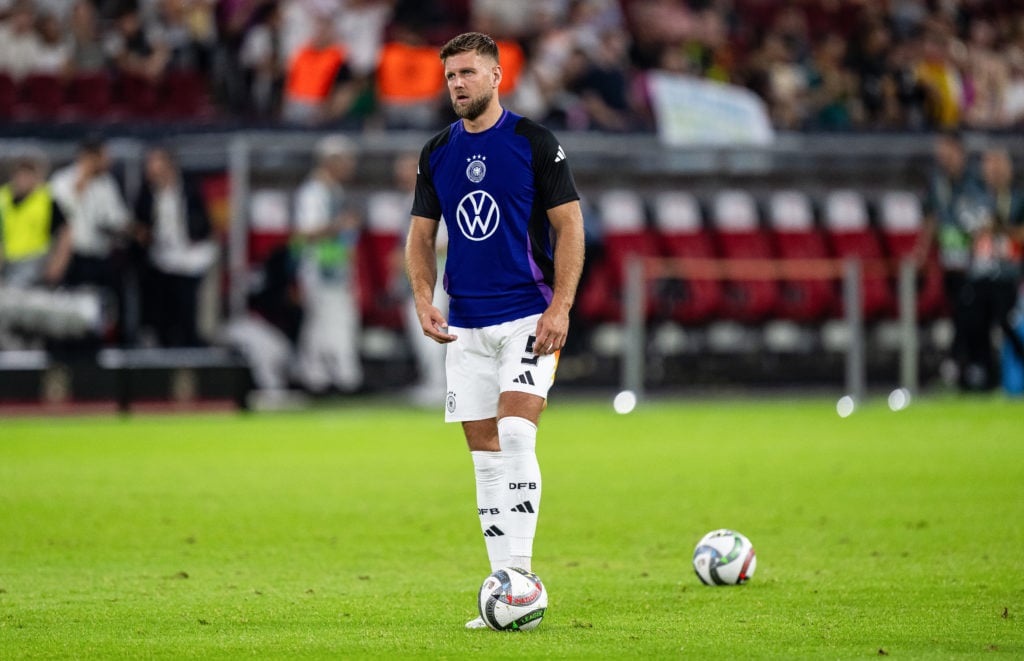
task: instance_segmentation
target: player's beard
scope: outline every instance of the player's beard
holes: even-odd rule
[[[489,91],[483,95],[472,100],[467,104],[460,106],[453,100],[452,104],[455,112],[460,118],[472,121],[478,118],[488,107],[493,97],[493,91]]]

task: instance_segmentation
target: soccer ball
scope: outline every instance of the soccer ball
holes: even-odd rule
[[[708,533],[697,543],[693,557],[693,567],[698,578],[706,585],[741,585],[752,577],[756,568],[756,555],[750,540],[740,533],[732,530],[720,529]]]
[[[504,567],[495,571],[485,579],[480,589],[478,602],[480,615],[489,628],[496,630],[530,630],[536,628],[543,619],[548,601],[548,595],[540,579],[534,574],[516,567]]]

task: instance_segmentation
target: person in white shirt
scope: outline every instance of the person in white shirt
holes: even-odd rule
[[[37,59],[41,49],[41,42],[35,24],[37,16],[35,7],[30,0],[16,0],[12,5],[7,19],[0,22],[0,73],[4,73],[17,80],[35,71]]]
[[[142,301],[144,320],[152,324],[161,345],[172,347],[204,345],[197,327],[198,292],[202,280],[214,265],[217,255],[217,245],[212,239],[212,228],[204,202],[198,190],[184,179],[173,155],[167,147],[150,147],[145,159],[145,184],[135,205],[136,237],[147,250],[148,269]]]
[[[63,283],[70,286],[88,285],[104,290],[115,298],[120,314],[119,319],[123,320],[123,277],[118,259],[126,237],[129,215],[119,186],[109,171],[109,160],[104,142],[98,137],[88,137],[80,144],[76,161],[54,173],[50,181],[52,194],[64,213],[71,231],[73,256]]]
[[[403,301],[401,311],[409,344],[413,352],[419,381],[409,392],[412,402],[422,407],[442,404],[446,394],[445,346],[424,335],[405,270],[405,242],[403,233],[390,258],[394,298]],[[419,155],[416,151],[397,155],[392,165],[393,188],[372,193],[367,200],[368,226],[372,232],[376,228],[408,230],[409,216],[408,211],[412,205],[418,171]],[[443,273],[447,249],[447,230],[442,222],[436,239],[437,273]],[[443,278],[438,278],[435,284],[434,303],[444,316],[448,315],[448,297],[443,287]]]
[[[356,149],[352,141],[340,134],[322,138],[316,148],[317,165],[296,192],[293,239],[301,246],[299,278],[304,294],[304,319],[299,339],[299,373],[306,388],[315,393],[323,393],[332,387],[342,392],[355,392],[363,384],[363,372],[360,360],[358,334],[361,322],[354,280],[353,266],[361,219],[346,204],[344,184],[351,179],[355,167]]]

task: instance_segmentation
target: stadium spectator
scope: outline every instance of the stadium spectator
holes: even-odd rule
[[[152,326],[161,345],[166,347],[199,346],[204,344],[198,332],[198,293],[202,280],[216,261],[217,246],[211,238],[212,229],[204,201],[195,185],[183,176],[170,150],[165,147],[152,147],[145,156],[145,182],[135,205],[135,236],[146,250],[147,260],[142,290],[143,322]]]
[[[846,130],[852,128],[860,107],[854,104],[856,93],[856,77],[851,71],[842,66],[846,53],[846,42],[839,34],[828,34],[813,48],[813,56],[807,72],[808,122],[810,128],[830,130]]]
[[[927,90],[917,76],[915,56],[919,43],[915,40],[896,43],[890,50],[887,59],[887,83],[883,88],[886,105],[883,124],[886,128],[918,130],[927,127]]]
[[[668,45],[677,45],[696,35],[696,22],[692,12],[686,3],[673,0],[625,0],[622,2],[625,26],[632,35],[641,50],[648,50],[653,53],[660,53],[661,48]],[[587,2],[589,12],[605,26],[620,24],[619,16],[609,13],[608,3]]]
[[[843,65],[855,79],[857,88],[856,93],[858,104],[862,113],[862,124],[868,127],[881,128],[892,122],[899,113],[894,91],[890,61],[892,46],[892,35],[890,29],[880,21],[862,26],[851,41]]]
[[[117,182],[109,171],[109,159],[105,143],[98,137],[88,137],[80,143],[76,161],[52,174],[50,182],[53,195],[59,204],[68,222],[72,237],[73,255],[65,277],[65,283],[72,286],[89,285],[102,289],[116,300],[118,310],[122,312],[123,292],[119,261],[128,226],[129,214]]]
[[[41,46],[41,42],[36,27],[37,13],[31,0],[16,0],[12,6],[7,17],[0,25],[0,71],[17,80],[34,71]]]
[[[491,33],[509,39],[521,38],[536,31],[537,17],[547,11],[552,11],[552,5],[563,5],[562,11],[566,3],[547,0],[520,0],[514,3],[510,3],[504,0],[471,0],[469,9],[470,22],[474,29],[491,31]],[[502,49],[503,60],[505,54]]]
[[[63,27],[58,16],[51,14],[41,14],[37,21],[37,25],[39,37],[38,47],[31,73],[60,76],[66,72],[66,66],[70,52],[70,42],[66,39]]]
[[[384,34],[392,13],[392,2],[388,0],[346,0],[344,9],[335,13],[335,25],[340,41],[347,46],[349,53],[349,64],[355,77],[362,79],[373,78],[384,40]]]
[[[239,350],[247,361],[256,389],[257,405],[276,406],[295,401],[296,395],[288,390],[292,377],[297,375],[297,348],[303,321],[303,305],[301,288],[298,281],[298,264],[290,246],[282,245],[273,251],[262,265],[257,288],[249,298],[248,309],[244,315],[230,320],[221,328],[220,341]]]
[[[439,115],[439,100],[443,84],[436,58],[437,49],[425,42],[421,35],[408,27],[399,25],[392,30],[392,38],[383,46],[376,76],[376,86],[379,103],[385,124],[393,128],[413,128],[424,129],[434,126]]]
[[[965,111],[965,124],[973,128],[990,129],[1009,125],[1005,116],[1005,98],[1009,77],[1009,69],[1005,58],[995,51],[996,33],[993,25],[985,19],[975,18],[970,22],[968,43],[964,47],[964,69],[963,73],[964,85],[969,88],[970,94]]]
[[[245,105],[251,113],[260,118],[276,117],[280,113],[283,84],[287,70],[287,65],[280,35],[281,13],[279,4],[265,4],[253,17],[254,24],[246,33],[242,42],[239,54],[239,63],[244,71],[246,96],[249,103]]]
[[[598,130],[620,132],[636,129],[635,116],[628,92],[628,35],[620,29],[613,28],[602,32],[598,45],[589,57],[587,65],[577,79],[569,83],[570,88],[580,97],[587,116],[589,127]]]
[[[764,38],[759,49],[750,56],[748,75],[748,83],[767,103],[774,126],[785,129],[799,129],[804,122],[808,111],[807,94],[807,80],[805,67],[799,62],[793,48],[781,34],[769,32]]]
[[[391,29],[409,29],[421,35],[426,42],[438,43],[452,33],[466,27],[468,19],[468,11],[467,6],[471,0],[448,0],[444,2],[424,2],[420,0],[391,0],[393,4]]]
[[[967,309],[966,314],[965,339],[967,362],[963,382],[968,390],[986,390],[998,385],[998,375],[993,356],[992,329],[998,327],[1010,341],[1019,357],[1024,361],[1024,340],[1016,335],[1009,319],[1010,313],[1017,301],[1022,272],[1022,248],[1024,244],[1024,191],[1014,185],[1012,163],[1008,152],[1002,148],[989,148],[982,157],[983,190],[979,192],[977,213],[971,216],[972,255],[963,295]]]
[[[0,285],[25,288],[40,285],[57,286],[62,280],[71,256],[71,235],[63,213],[53,197],[46,183],[42,157],[22,156],[15,160],[11,180],[0,189]]]
[[[145,28],[139,7],[133,2],[129,2],[118,11],[114,25],[114,29],[108,32],[105,45],[109,59],[113,62],[116,71],[123,76],[155,83],[163,76],[171,57],[171,51],[167,44],[154,40]]]
[[[964,106],[963,89],[958,69],[953,57],[955,51],[946,25],[934,21],[924,35],[922,45],[922,55],[915,68],[915,74],[926,92],[928,121],[931,126],[941,129],[950,129],[958,127],[961,123]]]
[[[924,265],[933,247],[933,243],[937,243],[940,262],[944,272],[944,284],[949,308],[953,318],[954,334],[949,358],[943,365],[944,379],[954,383],[963,376],[966,358],[966,337],[969,311],[965,288],[967,271],[970,264],[971,240],[969,229],[971,225],[972,203],[980,197],[981,181],[970,162],[961,135],[950,132],[941,135],[935,140],[934,153],[935,165],[930,175],[926,194],[924,223],[914,253],[917,262]]]
[[[216,37],[209,3],[192,0],[157,0],[149,5],[150,10],[144,21],[147,27],[147,34],[154,44],[158,44],[167,51],[168,69],[192,71],[204,70],[209,67],[213,45]]]
[[[89,0],[79,0],[74,5],[69,18],[69,54],[65,67],[68,74],[91,74],[107,71],[107,58],[99,26],[95,5]]]
[[[348,112],[356,96],[356,86],[350,69],[347,64],[347,50],[338,40],[334,24],[327,16],[322,16],[315,26],[312,38],[296,52],[289,64],[285,83],[283,117],[287,122],[306,125],[316,125],[341,118]]]
[[[404,256],[405,247],[403,239],[396,247],[391,257],[392,279],[396,298],[403,301],[402,313],[406,332],[416,362],[418,381],[410,392],[412,402],[422,406],[441,406],[445,396],[445,348],[424,334],[417,314],[415,302],[406,272]],[[375,205],[385,208],[400,208],[407,218],[412,205],[417,176],[419,155],[414,152],[396,156],[392,166],[393,190],[378,192],[368,200],[368,209],[372,211]],[[447,250],[447,233],[442,223],[435,243],[437,272],[443,273]],[[443,315],[448,316],[448,297],[444,289],[442,279],[438,278],[435,284],[433,303]]]
[[[560,110],[564,112],[566,97],[565,83],[568,64],[577,46],[577,34],[571,19],[562,20],[556,11],[545,11],[538,16],[538,32],[528,39],[526,51],[531,54],[524,63],[524,71],[518,90],[509,101],[509,105],[525,115],[541,118],[549,118],[553,111]],[[582,7],[586,3],[577,3],[575,7]]]
[[[363,385],[363,371],[359,354],[359,330],[361,322],[354,283],[354,252],[360,232],[360,219],[347,198],[346,186],[354,174],[357,152],[354,142],[341,135],[331,135],[321,139],[314,150],[318,162],[296,193],[294,220],[294,239],[301,248],[299,277],[303,289],[304,319],[299,339],[298,367],[303,384],[313,393],[324,393],[331,386],[342,392],[354,392]]]

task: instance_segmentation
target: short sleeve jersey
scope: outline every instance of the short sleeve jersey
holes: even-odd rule
[[[450,298],[449,324],[465,328],[481,328],[543,312],[551,301],[554,272],[552,231],[546,211],[579,198],[564,151],[551,131],[530,120],[505,110],[495,126],[478,133],[467,132],[459,119],[428,141],[421,153],[412,215],[444,221],[450,238],[443,285]]]

